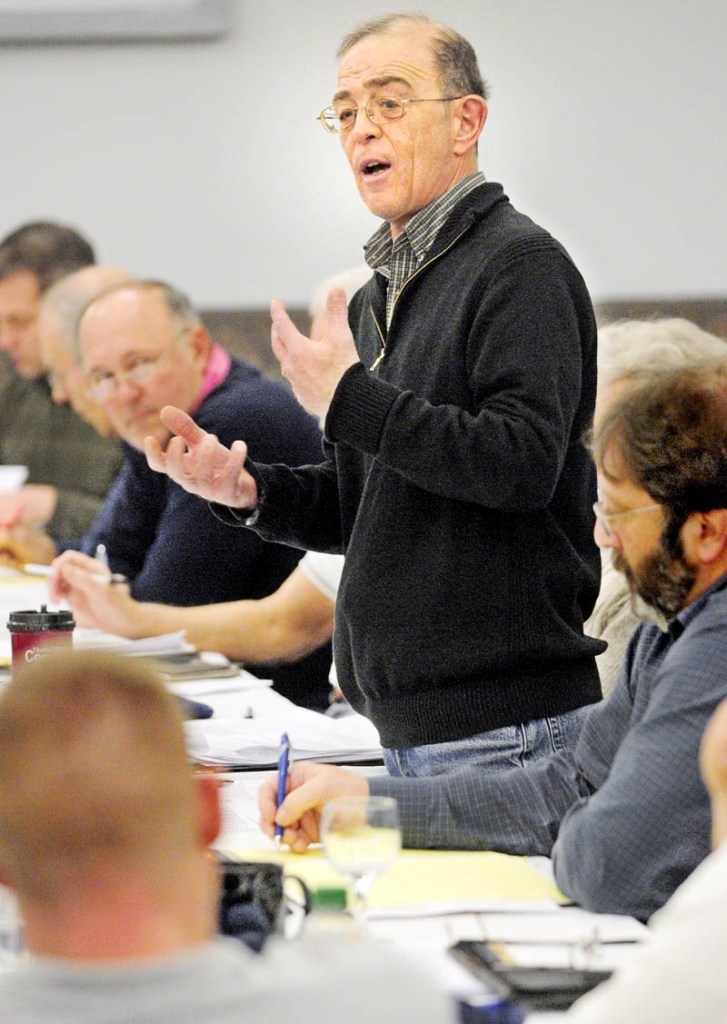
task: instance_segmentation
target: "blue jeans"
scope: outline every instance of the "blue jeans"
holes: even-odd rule
[[[573,749],[590,706],[586,706],[564,714],[480,733],[460,740],[400,749],[384,749],[384,763],[391,776],[425,777],[448,773],[464,767],[479,766],[495,771],[518,767],[524,767],[538,759],[559,752]]]

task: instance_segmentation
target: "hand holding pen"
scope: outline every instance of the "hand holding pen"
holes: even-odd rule
[[[48,591],[51,601],[68,605],[74,613],[77,625],[99,629],[122,636],[132,637],[145,635],[143,607],[131,598],[128,586],[111,585],[110,572],[98,560],[77,551],[69,550],[57,557],[51,566],[48,578]],[[116,583],[122,582],[118,577]]]
[[[295,764],[290,760],[286,772],[287,778],[282,783],[281,756],[277,778],[273,776],[263,782],[258,792],[261,831],[277,842],[284,839],[294,853],[302,853],[309,845],[320,841],[320,820],[323,807],[332,798],[342,795],[368,796],[369,791],[367,779],[363,776],[333,765],[303,760]],[[279,815],[281,824],[276,821]]]

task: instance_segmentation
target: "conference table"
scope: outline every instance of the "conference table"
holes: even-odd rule
[[[567,904],[552,880],[548,859],[513,857],[491,852],[402,851],[390,869],[372,886],[366,940],[385,943],[414,960],[454,998],[465,1003],[496,1001],[496,993],[451,956],[448,948],[462,939],[492,942],[516,964],[614,970],[626,963],[637,946],[648,934],[644,926],[629,918],[591,914]],[[383,772],[375,730],[359,716],[335,720],[297,707],[273,690],[270,684],[242,670],[234,676],[169,682],[172,692],[211,707],[212,718],[185,722],[191,758],[205,770],[216,771],[222,784],[223,828],[214,848],[228,859],[282,862],[285,872],[303,879],[309,888],[342,884],[342,880],[317,848],[300,855],[278,850],[257,826],[256,791],[273,770],[282,731],[304,742],[302,756],[320,759],[315,752],[364,774]],[[0,664],[9,672],[10,640],[6,625],[10,611],[37,610],[48,601],[45,579],[0,569]],[[127,641],[79,629],[77,647],[117,646],[123,653],[136,654]],[[306,927],[301,912],[290,914],[286,926],[289,933]],[[562,1014],[541,1012],[528,1015],[540,1024],[562,1018]],[[0,903],[0,930],[8,906]]]

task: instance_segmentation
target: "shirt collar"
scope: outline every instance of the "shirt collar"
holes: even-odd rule
[[[440,230],[459,202],[472,191],[484,184],[486,180],[483,172],[477,171],[463,179],[412,217],[396,241],[392,240],[390,226],[386,221],[381,225],[364,246],[364,253],[367,264],[374,270],[389,276],[389,266],[395,245],[402,239],[401,245],[408,242],[415,254],[418,262],[422,261],[429,250]]]
[[[727,587],[727,572],[718,579],[705,591],[696,599],[679,612],[669,623],[667,629],[675,640],[682,633],[688,624],[702,609],[709,599],[711,595]]]
[[[201,387],[194,404],[188,414],[193,415],[199,409],[205,399],[227,376],[231,367],[231,356],[221,346],[215,343],[212,347],[205,371]]]

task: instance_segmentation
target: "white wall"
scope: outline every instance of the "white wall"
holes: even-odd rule
[[[347,28],[388,8],[357,0],[237,0],[235,30],[223,41],[203,44],[0,48],[1,235],[29,218],[51,217],[75,224],[96,243],[101,259],[175,282],[201,306],[265,306],[273,295],[301,305],[319,278],[360,260],[361,244],[376,225],[355,191],[336,139],[327,136],[313,118],[334,92],[336,44]],[[721,0],[432,0],[411,5],[452,24],[472,40],[492,89],[490,115],[480,149],[482,167],[490,179],[502,181],[515,204],[558,235],[576,258],[596,298],[724,296],[727,286],[723,248],[727,218],[727,146],[725,142],[727,5]]]

